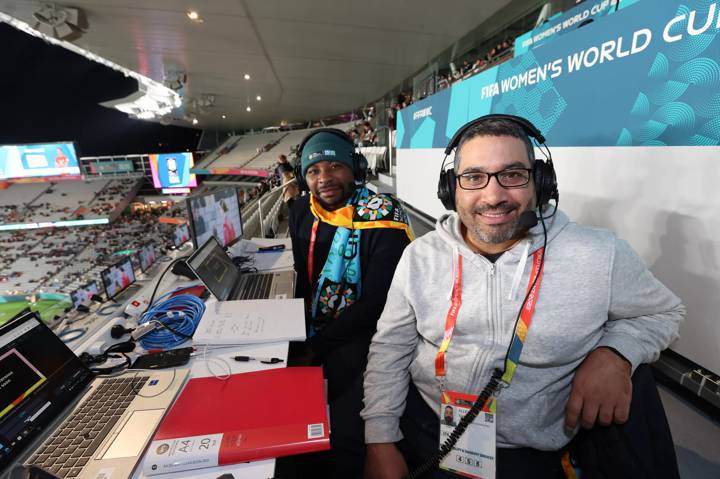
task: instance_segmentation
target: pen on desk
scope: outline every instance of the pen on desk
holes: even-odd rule
[[[262,253],[275,252],[282,251],[286,248],[284,244],[279,244],[270,246],[264,247],[259,247],[257,253]]]
[[[270,358],[266,358],[246,356],[234,356],[234,360],[239,362],[258,361],[264,364],[275,364],[280,363],[285,361],[279,358],[274,357]]]

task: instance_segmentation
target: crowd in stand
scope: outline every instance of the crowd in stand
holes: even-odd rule
[[[375,130],[372,126],[370,120],[366,120],[357,124],[353,127],[346,131],[357,147],[376,146],[377,142],[377,134]]]
[[[436,80],[435,87],[435,91],[439,91],[444,89],[471,76],[511,58],[514,47],[514,39],[505,39],[497,44],[484,54],[470,54],[465,57],[458,68],[453,62],[447,69],[439,71]],[[422,99],[422,97],[414,98],[412,92],[401,92],[397,96],[394,102],[388,110],[388,119],[389,125],[392,130],[396,130],[396,123],[397,111],[407,107],[415,101]]]
[[[26,203],[19,205],[6,205],[0,206],[0,223],[28,223],[42,221],[48,221],[51,217],[53,221],[63,221],[95,217],[106,217],[115,211],[131,190],[137,183],[137,179],[126,179],[122,180],[115,180],[109,183],[89,201],[79,201],[77,207],[58,206],[44,200],[42,195],[30,204]],[[52,194],[52,182],[49,189],[44,194]],[[59,193],[64,197],[68,193]]]
[[[177,209],[172,213],[165,208],[158,208],[148,211],[121,216],[110,225],[84,227],[13,231],[0,236],[0,247],[3,251],[0,261],[0,284],[23,276],[20,266],[14,269],[14,264],[21,259],[31,261],[35,270],[41,270],[42,274],[36,278],[24,281],[24,293],[29,294],[40,288],[46,291],[63,291],[66,286],[74,281],[87,281],[100,278],[87,278],[88,273],[99,266],[104,267],[112,264],[120,259],[114,254],[121,250],[134,250],[150,240],[155,243],[156,253],[160,254],[173,246],[173,233],[175,226],[158,222],[159,216],[185,216],[184,209]],[[118,194],[122,194],[121,189],[114,189]]]
[[[472,54],[463,59],[461,64],[458,68],[452,63],[447,73],[439,73],[436,82],[436,88],[438,91],[444,89],[457,82],[467,78],[487,68],[512,57],[512,53],[514,44],[514,40],[506,40],[498,43],[498,44],[483,55],[478,55],[473,58]]]

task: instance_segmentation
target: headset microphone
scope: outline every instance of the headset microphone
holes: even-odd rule
[[[518,221],[518,225],[523,229],[530,229],[538,224],[538,219],[536,213],[533,211],[525,211],[519,216]]]

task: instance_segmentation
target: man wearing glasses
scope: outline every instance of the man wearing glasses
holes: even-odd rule
[[[436,230],[416,240],[406,250],[397,268],[370,350],[365,377],[365,429],[367,448],[365,478],[399,478],[435,453],[453,430],[439,420],[446,405],[470,405],[487,386],[494,393],[441,465],[426,477],[479,477],[555,479],[562,476],[561,452],[581,427],[626,422],[632,393],[631,374],[639,364],[654,361],[675,338],[685,310],[682,301],[655,279],[628,244],[607,231],[576,225],[563,213],[539,198],[534,169],[538,168],[527,127],[512,119],[494,117],[479,121],[461,135],[454,160],[454,210],[437,220]],[[543,217],[536,226],[535,215]]]

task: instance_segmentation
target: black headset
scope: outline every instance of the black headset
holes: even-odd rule
[[[520,126],[527,135],[535,140],[537,145],[546,156],[546,160],[535,159],[532,166],[534,183],[536,188],[536,200],[537,208],[541,210],[551,200],[559,201],[559,195],[556,176],[550,152],[545,142],[545,138],[537,128],[528,120],[519,116],[502,114],[489,114],[476,119],[463,125],[455,134],[444,151],[445,155],[439,176],[437,196],[447,210],[456,210],[455,200],[456,184],[457,177],[454,168],[445,169],[447,158],[452,151],[457,148],[464,134],[471,129],[480,124],[489,120],[505,120],[510,121]]]
[[[294,171],[297,183],[301,191],[309,191],[308,186],[302,173],[302,151],[308,141],[315,135],[321,133],[330,133],[339,137],[348,143],[352,147],[353,151],[351,156],[353,176],[356,184],[363,184],[366,182],[368,162],[364,155],[355,151],[355,147],[354,143],[348,134],[337,128],[320,128],[310,133],[303,139],[298,148],[298,156]]]

